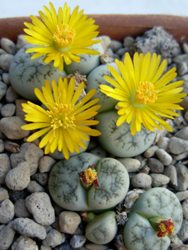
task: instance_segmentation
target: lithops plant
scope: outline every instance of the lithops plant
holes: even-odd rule
[[[101,112],[112,109],[115,105],[117,102],[117,101],[103,94],[100,90],[100,84],[105,84],[110,85],[103,79],[104,75],[110,75],[110,73],[108,69],[108,66],[110,65],[114,67],[115,67],[115,63],[110,63],[110,64],[101,65],[97,67],[93,70],[90,73],[87,78],[87,83],[86,90],[88,91],[93,88],[96,89],[96,93],[95,97],[99,98],[101,106],[100,111]]]
[[[114,236],[115,237],[117,230],[117,225],[115,217],[115,213],[111,211],[109,211],[98,215],[96,215],[92,221],[87,224],[85,231],[85,235],[88,240],[96,244],[106,244],[113,240]]]
[[[55,164],[50,174],[49,179],[49,191],[53,200],[61,207],[65,209],[77,211],[92,211],[108,209],[116,205],[123,200],[128,190],[129,186],[129,178],[128,173],[124,166],[118,161],[114,159],[110,158],[106,158],[102,159],[94,154],[88,153],[82,153],[72,157],[68,160],[62,160]]]
[[[65,71],[69,73],[73,73],[78,72],[83,75],[86,75],[96,67],[99,65],[100,61],[99,59],[100,55],[104,53],[104,49],[101,43],[99,43],[92,45],[90,48],[99,52],[99,54],[97,55],[90,55],[86,54],[80,55],[80,62],[78,63],[74,62],[69,65],[66,65],[65,70]]]
[[[183,218],[183,214],[182,210],[181,205],[176,195],[167,189],[158,187],[149,190],[143,193],[136,202],[133,207],[130,215],[124,229],[124,239],[125,245],[128,250],[138,250],[142,249],[153,250],[167,250],[170,244],[170,241],[169,237],[172,233],[176,234],[180,229],[182,222]]]
[[[26,45],[18,51],[16,55],[14,57],[11,63],[9,71],[10,81],[12,86],[18,94],[19,94],[25,98],[34,101],[38,100],[37,99],[34,93],[34,88],[39,87],[39,88],[43,86],[46,79],[47,80],[55,80],[57,81],[59,77],[63,77],[66,75],[64,71],[60,71],[52,66],[51,64],[44,64],[41,59],[36,59],[32,60],[31,58],[31,54],[26,54],[25,51],[29,46],[30,45]]]
[[[99,125],[97,125],[97,127],[101,132],[101,134],[98,139],[99,139],[100,144],[104,147],[104,149],[115,156],[122,157],[132,157],[140,154],[144,152],[153,142],[155,138],[156,134],[152,132],[149,132],[144,129],[143,129],[134,136],[131,136],[129,124],[125,123],[117,128],[116,123],[118,117],[117,113],[114,111],[109,111],[100,114],[96,117],[99,121]]]

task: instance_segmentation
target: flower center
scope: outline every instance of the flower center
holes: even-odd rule
[[[166,220],[164,220],[159,223],[158,225],[157,236],[160,237],[164,237],[172,234],[174,230],[174,224],[172,220],[170,219]]]
[[[88,187],[92,185],[98,186],[98,182],[97,171],[92,167],[90,167],[84,170],[84,171],[80,173],[80,179],[84,186]]]
[[[70,104],[58,104],[56,103],[54,107],[49,111],[49,110],[47,111],[48,117],[49,117],[51,121],[50,120],[50,125],[54,130],[60,128],[66,129],[73,128],[76,126],[75,123],[74,109],[72,105]]]
[[[140,83],[136,91],[136,101],[141,104],[148,104],[155,103],[158,97],[153,83],[145,81],[146,82],[140,82]]]
[[[57,25],[55,33],[53,34],[53,38],[56,44],[60,47],[64,47],[68,45],[69,44],[71,44],[74,38],[75,33],[74,32],[69,26],[65,24],[60,24],[62,25]]]

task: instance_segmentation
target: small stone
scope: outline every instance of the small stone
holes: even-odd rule
[[[25,199],[27,197],[28,193],[26,189],[23,190],[20,191],[10,190],[9,191],[10,200],[15,203],[18,199]]]
[[[186,220],[188,220],[188,199],[187,199],[183,201],[182,206],[183,211],[183,215]]]
[[[151,147],[147,149],[144,153],[144,157],[149,158],[153,157],[155,153],[158,149],[158,147],[156,146],[151,146]]]
[[[4,150],[4,142],[1,138],[0,140],[0,152],[1,154]]]
[[[25,205],[25,200],[23,199],[18,199],[15,203],[15,213],[16,217],[20,218],[18,217],[26,218],[30,216],[30,215]]]
[[[24,35],[21,34],[17,36],[17,41],[16,46],[17,50],[21,49],[23,46],[27,44],[26,39],[25,41]]]
[[[44,240],[46,237],[46,231],[44,226],[38,224],[32,220],[28,218],[16,218],[12,223],[12,225],[13,229],[17,231],[19,233],[24,236],[29,236],[27,237],[35,238],[35,237],[39,239]]]
[[[123,203],[123,206],[128,209],[129,209],[134,205],[135,201],[139,198],[140,194],[142,194],[144,191],[140,189],[134,189],[130,191],[127,193],[127,194]]]
[[[4,226],[0,229],[0,249],[3,250],[8,250],[12,243],[14,238],[15,232],[10,226],[9,224]]]
[[[36,192],[27,197],[25,203],[28,210],[33,216],[36,222],[37,222],[42,225],[47,226],[52,224],[55,220],[55,213],[54,208],[53,208],[49,197],[47,193],[43,192]]]
[[[169,147],[169,151],[174,154],[180,154],[185,152],[188,151],[188,141],[185,140],[180,138],[175,137],[171,137],[173,138],[170,138]]]
[[[180,62],[176,64],[177,66],[177,71],[179,76],[182,76],[186,74],[187,72],[188,74],[188,67],[187,63],[183,61],[184,62]]]
[[[183,241],[188,239],[188,220],[183,220],[182,226],[178,234],[179,238]]]
[[[1,187],[0,188],[0,202],[5,201],[3,200],[9,199],[9,195],[7,190],[5,188]]]
[[[48,246],[53,248],[61,244],[65,241],[65,235],[61,233],[54,229],[53,229],[49,231],[45,240],[43,240],[43,244],[44,246]]]
[[[182,153],[174,156],[173,159],[175,161],[179,161],[184,159],[188,157],[188,151],[183,153]]]
[[[175,186],[179,185],[178,184],[178,181],[176,167],[172,165],[170,165],[166,167],[164,173],[164,174],[170,178],[170,183]]]
[[[23,143],[20,148],[20,152],[16,153],[12,153],[10,157],[12,167],[16,167],[20,162],[27,161],[29,165],[30,169],[31,175],[35,174],[37,170],[39,161],[40,159],[43,155],[43,151],[33,143]]]
[[[162,174],[154,174],[154,173],[150,175],[152,178],[152,186],[154,187],[158,187],[163,186],[169,183],[170,179],[170,178]]]
[[[186,191],[177,192],[176,195],[180,202],[186,199],[188,199],[188,190],[184,190]]]
[[[16,47],[13,41],[7,38],[1,38],[0,43],[0,44],[3,50],[4,49],[7,53],[11,54],[15,54],[16,50]]]
[[[176,137],[186,140],[188,140],[188,126],[186,127],[184,127],[175,134]]]
[[[22,119],[24,119],[25,113],[24,113],[22,108],[22,104],[28,102],[24,99],[16,99],[16,116],[18,116]]]
[[[85,236],[83,235],[75,235],[71,238],[70,242],[70,246],[71,244],[72,248],[79,248],[83,246],[85,244],[86,240]]]
[[[45,191],[43,187],[37,182],[35,180],[31,180],[33,181],[30,181],[29,186],[28,184],[27,189],[30,193],[39,192],[44,192]]]
[[[152,179],[150,176],[144,173],[141,173],[137,174],[131,178],[131,183],[133,187],[147,189],[151,187]]]
[[[14,243],[12,246],[11,250],[37,250],[39,249],[35,241],[29,238],[24,236],[20,236]]]
[[[16,107],[13,103],[8,103],[10,104],[6,104],[2,106],[1,111],[1,115],[4,117],[9,117],[14,115]]]
[[[0,205],[0,223],[5,224],[6,224],[13,219],[14,215],[14,206],[12,202],[8,199],[7,199],[3,201],[2,202]]]
[[[0,55],[7,54],[6,51],[1,48],[0,49]]]
[[[85,246],[86,249],[89,250],[109,250],[109,248],[107,246],[103,245],[94,244],[90,243],[87,243]]]
[[[4,72],[2,75],[2,79],[5,84],[8,85],[10,84],[9,73]]]
[[[62,212],[59,216],[59,221],[60,231],[64,233],[73,234],[74,234],[78,227],[81,221],[80,215],[75,212],[67,211]]]
[[[89,152],[93,154],[94,154],[102,158],[105,158],[107,154],[106,152],[102,147],[98,146],[96,147]]]
[[[116,53],[117,55],[121,57],[127,52],[128,52],[128,49],[126,48],[121,48],[117,50]]]
[[[186,112],[188,109],[188,96],[186,96],[181,103],[181,105],[184,109]]]
[[[28,185],[30,181],[30,170],[28,162],[22,162],[18,164],[16,168],[11,169],[6,176],[5,180],[6,184],[7,185],[9,189],[16,190],[21,190],[25,189]]]
[[[3,69],[3,70],[8,72],[11,62],[14,56],[10,54],[1,54],[0,57],[0,68]]]
[[[15,139],[15,140],[24,138],[28,136],[29,135],[29,131],[22,130],[21,127],[22,125],[26,124],[25,122],[18,117],[17,116],[13,116],[11,117],[6,117],[1,119],[0,122],[0,131],[9,139]]]
[[[140,169],[141,165],[140,161],[136,159],[130,158],[119,158],[118,160],[125,166],[128,172],[136,172]]]
[[[157,146],[162,149],[167,150],[170,139],[167,137],[163,137],[161,136],[157,142]]]
[[[148,161],[148,165],[151,171],[151,172],[156,173],[163,173],[164,169],[164,166],[158,159],[154,158],[149,158]]]
[[[184,117],[187,122],[188,122],[188,109],[185,113]]]
[[[1,154],[0,155],[0,184],[3,184],[5,179],[6,174],[7,174],[11,167],[9,158],[7,154],[3,153]]]
[[[42,185],[46,185],[48,181],[48,174],[46,173],[37,173],[33,175],[32,178],[38,182],[38,183]]]
[[[175,188],[179,191],[184,191],[188,189],[188,170],[186,166],[182,164],[178,164],[176,167],[177,171],[178,181],[178,186]]]
[[[42,245],[41,244],[40,250],[51,250],[51,247],[46,246]],[[63,249],[62,248],[62,250],[63,250]]]
[[[5,96],[7,89],[7,85],[1,81],[0,82],[0,100]]]
[[[111,40],[111,42],[109,46],[114,52],[121,48],[122,48],[122,43],[116,40]]]
[[[39,165],[39,171],[42,173],[49,172],[54,164],[55,164],[56,161],[51,157],[49,156],[42,156],[44,157],[40,158]]]
[[[9,102],[15,102],[18,97],[18,95],[11,86],[7,89],[6,96],[6,101]]]
[[[166,166],[170,165],[172,163],[172,159],[171,155],[167,153],[164,149],[159,149],[156,151],[156,155],[162,163]]]
[[[182,243],[182,245],[178,247],[172,248],[172,250],[188,250],[188,245],[183,245]]]
[[[128,47],[129,49],[129,47],[133,46],[134,42],[135,44],[135,39],[133,38],[134,37],[129,36],[125,37],[123,41],[123,45],[124,47]]]

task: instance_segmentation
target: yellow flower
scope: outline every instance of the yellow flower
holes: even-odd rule
[[[91,99],[95,94],[95,89],[90,90],[84,97],[80,98],[81,95],[84,88],[84,82],[80,83],[75,91],[75,78],[68,79],[66,78],[62,79],[60,78],[57,84],[53,79],[51,87],[49,80],[48,82],[47,80],[41,90],[35,87],[35,94],[37,97],[45,107],[44,108],[29,101],[22,105],[25,116],[25,120],[32,123],[21,126],[23,130],[39,130],[28,137],[27,141],[31,142],[42,136],[39,146],[41,148],[45,148],[45,154],[52,153],[56,150],[61,151],[66,159],[68,159],[70,154],[75,152],[79,153],[81,149],[86,149],[85,141],[89,141],[89,135],[94,136],[99,136],[100,134],[99,130],[91,129],[90,126],[98,124],[98,122],[92,118],[97,114],[97,110],[101,107],[97,103],[100,99]]]
[[[144,54],[146,55],[135,53],[132,61],[130,56],[127,52],[123,62],[116,60],[117,70],[116,70],[111,66],[108,67],[113,77],[105,76],[104,79],[113,86],[101,85],[101,92],[118,101],[117,106],[119,117],[116,124],[119,126],[125,122],[131,125],[130,126],[131,134],[134,135],[141,130],[142,125],[148,130],[154,131],[156,129],[167,129],[168,131],[172,131],[172,127],[163,119],[172,119],[179,115],[174,110],[182,110],[182,106],[178,105],[187,94],[182,93],[183,89],[182,87],[183,81],[178,81],[172,82],[176,76],[176,69],[172,67],[169,71],[165,72],[167,65],[167,60],[161,60],[161,56],[154,53],[152,56],[150,53]]]
[[[86,188],[92,186],[90,185],[95,185],[93,186],[97,187],[99,186],[97,172],[93,167],[88,167],[88,168],[81,172],[80,175],[80,179],[83,184]]]
[[[99,40],[94,39],[98,34],[98,26],[94,24],[94,20],[92,18],[88,18],[78,6],[71,12],[70,7],[65,3],[63,8],[60,7],[57,13],[52,3],[50,3],[48,7],[44,6],[44,11],[39,11],[40,18],[34,17],[36,16],[31,16],[32,23],[25,22],[26,27],[24,30],[27,35],[25,35],[25,38],[29,43],[34,45],[34,47],[28,49],[27,53],[34,53],[31,58],[34,59],[43,56],[44,63],[49,63],[53,61],[54,66],[61,70],[64,68],[64,64],[71,64],[71,62],[80,62],[80,54],[93,54],[95,55],[99,53],[87,47],[99,42]]]

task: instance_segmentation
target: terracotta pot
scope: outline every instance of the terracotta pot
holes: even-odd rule
[[[100,27],[100,33],[103,34],[108,35],[112,38],[119,40],[128,35],[135,36],[141,34],[148,29],[154,26],[162,26],[168,31],[176,38],[179,39],[183,36],[188,38],[188,17],[183,17],[163,15],[113,15],[90,15],[94,17],[97,23]],[[28,21],[31,20],[27,17],[18,17],[14,18],[8,18],[0,19],[0,37],[7,37],[15,41],[18,34],[23,34],[24,21]]]

